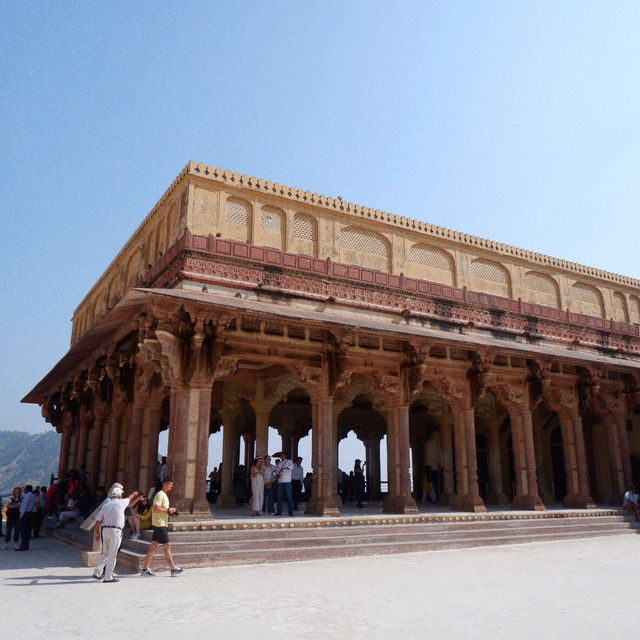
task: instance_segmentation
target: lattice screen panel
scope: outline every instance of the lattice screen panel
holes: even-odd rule
[[[627,312],[626,302],[623,294],[614,291],[613,296],[613,315],[614,319],[620,322],[624,322],[628,321]]]
[[[427,245],[421,244],[417,244],[410,248],[409,261],[413,263],[448,271],[453,271],[453,261],[450,255],[441,249]]]
[[[480,279],[507,285],[509,284],[509,276],[507,271],[498,264],[480,259],[472,261],[470,268],[470,276]]]
[[[248,204],[240,200],[231,199],[227,201],[226,214],[226,220],[230,223],[243,226],[248,227],[250,223],[250,208]]]
[[[350,249],[364,253],[380,256],[388,258],[390,252],[388,244],[381,236],[374,232],[362,229],[354,228],[347,228],[342,233],[340,239],[341,246],[346,249]]]
[[[630,321],[636,323],[640,323],[640,299],[634,296],[630,296],[629,300],[630,312]]]
[[[603,310],[600,296],[597,290],[593,287],[581,283],[577,283],[572,286],[571,290],[572,310],[582,313],[593,315],[600,317],[603,315]]]
[[[302,214],[296,214],[294,218],[294,238],[299,239],[307,240],[314,243],[317,242],[317,224],[315,219],[310,216]]]
[[[535,291],[555,296],[558,294],[558,287],[555,281],[549,276],[534,272],[527,272],[524,277],[524,284],[525,288]]]
[[[262,227],[264,230],[280,234],[282,230],[282,212],[275,208],[266,206],[262,208]]]

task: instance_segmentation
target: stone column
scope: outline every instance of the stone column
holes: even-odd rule
[[[233,474],[235,466],[237,463],[237,439],[235,425],[235,414],[223,411],[222,419],[223,423],[223,447],[222,466],[221,493],[218,497],[216,503],[217,507],[231,507],[236,506],[237,502],[233,490]]]
[[[496,423],[489,428],[489,446],[491,477],[491,484],[494,489],[488,500],[491,504],[508,505],[510,501],[504,492],[503,477],[499,429]]]
[[[475,440],[475,417],[473,408],[459,409],[452,409],[455,453],[456,479],[456,495],[451,508],[456,511],[486,512],[486,507],[479,493],[477,473],[477,464]]]
[[[72,421],[70,412],[65,411],[63,414],[62,425],[62,433],[60,453],[59,459],[58,476],[60,478],[64,477],[68,470],[68,461],[70,450],[70,443],[72,427]]]
[[[268,438],[269,420],[271,411],[270,407],[261,406],[255,409],[256,423],[255,429],[256,431],[255,448],[256,456],[266,456],[268,453]]]
[[[565,469],[567,480],[567,494],[563,502],[564,508],[597,508],[588,490],[588,472],[585,453],[581,416],[577,414],[564,414],[559,416],[562,434]]]
[[[144,409],[141,438],[140,451],[140,466],[137,481],[137,485],[147,493],[156,483],[156,470],[158,458],[158,440],[160,425],[162,417],[162,396],[157,396],[149,399]]]
[[[526,408],[510,411],[510,418],[512,434],[514,461],[516,476],[516,493],[511,505],[511,509],[524,510],[544,510],[545,508],[539,495],[538,490],[532,419],[531,411]]]
[[[170,427],[167,459],[169,476],[173,478],[172,501],[179,511],[189,513],[198,518],[209,518],[211,513],[206,497],[206,472],[208,449],[208,440],[211,412],[211,398],[213,379],[209,381],[192,380],[190,384],[174,384],[171,389],[170,406]]]
[[[619,418],[616,425],[617,429],[624,477],[624,488],[627,489],[632,482],[632,476],[630,455],[627,428],[627,420],[623,418]]]
[[[79,410],[78,423],[78,440],[76,444],[75,460],[74,467],[78,469],[87,464],[87,447],[90,415],[85,405],[82,405]]]
[[[335,457],[335,448],[332,424],[333,411],[332,410],[333,400],[331,396],[320,393],[312,395],[312,454],[313,480],[312,497],[307,503],[305,513],[309,515],[326,516],[338,516],[340,513],[336,498],[336,481],[337,461]]]
[[[390,404],[387,411],[387,448],[388,470],[388,493],[383,503],[383,513],[418,514],[418,509],[411,493],[409,468],[410,464],[409,427],[409,404],[404,402]]]
[[[101,460],[103,432],[103,427],[106,416],[106,405],[99,403],[101,405],[94,408],[94,419],[92,433],[92,448],[89,472],[90,489],[92,493],[95,493],[97,487],[100,483],[99,478],[101,471]]]
[[[139,480],[139,474],[141,463],[141,444],[143,425],[145,410],[145,403],[139,399],[136,399],[131,408],[131,418],[126,446],[127,446],[125,461],[124,485],[126,494],[140,489]]]
[[[612,495],[608,496],[608,500],[610,504],[621,504],[626,489],[622,456],[619,438],[618,425],[615,420],[611,419],[605,421],[603,426],[606,430],[609,453],[609,457],[612,485]]]
[[[542,429],[534,427],[533,435],[536,454],[536,467],[537,471],[539,492],[544,503],[548,502],[550,503],[554,502],[554,497],[551,492],[551,487],[548,478],[548,462],[546,455],[547,450],[544,445]]]
[[[107,456],[105,474],[105,487],[108,491],[110,485],[118,480],[117,476],[119,452],[121,417],[125,404],[124,402],[119,402],[113,406],[107,422],[108,430],[108,439]]]
[[[381,493],[381,473],[380,462],[381,458],[380,449],[380,443],[381,439],[378,435],[374,435],[370,436],[369,447],[367,470],[370,480],[370,489],[369,487],[370,500],[379,500]]]
[[[452,421],[450,419],[441,421],[441,439],[442,471],[443,485],[440,489],[440,493],[439,500],[440,504],[452,504],[455,496],[454,479],[453,451],[452,430]]]

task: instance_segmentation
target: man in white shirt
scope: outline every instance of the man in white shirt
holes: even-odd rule
[[[304,475],[302,464],[303,457],[297,457],[293,465],[292,474],[292,489],[294,506],[294,510],[298,511],[298,504],[301,499],[302,490]]]
[[[286,495],[287,499],[289,516],[293,516],[294,505],[293,504],[291,476],[292,474],[293,464],[286,452],[281,452],[275,455],[281,457],[281,462],[276,466],[277,486],[277,516],[282,516],[282,506],[283,496]]]
[[[34,494],[32,485],[26,485],[23,494],[19,509],[20,525],[19,523],[20,537],[20,546],[15,549],[18,551],[25,551],[29,550],[29,541],[36,514],[38,501]]]
[[[108,495],[109,500],[104,501],[96,516],[95,533],[95,540],[102,540],[102,555],[93,573],[93,578],[99,580],[104,570],[104,583],[119,582],[118,578],[114,578],[113,573],[116,563],[117,554],[122,540],[122,530],[125,524],[125,510],[131,501],[140,494],[137,490],[126,498],[122,498],[123,492],[123,486],[116,482],[110,489]]]

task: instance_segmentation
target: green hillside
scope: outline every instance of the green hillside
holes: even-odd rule
[[[0,431],[0,493],[9,493],[14,486],[23,486],[27,484],[48,486],[51,474],[57,474],[61,436],[52,430],[41,434],[30,434],[25,432],[11,431]]]

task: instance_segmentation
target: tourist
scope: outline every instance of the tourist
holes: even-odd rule
[[[361,460],[356,459],[354,465],[354,475],[353,482],[355,494],[357,501],[357,508],[364,508],[362,501],[365,497],[365,489],[366,485],[364,473],[364,466],[366,465],[366,461],[361,465]]]
[[[77,502],[69,493],[65,497],[65,508],[60,513],[58,519],[58,523],[56,523],[55,527],[62,527],[66,522],[70,522],[74,521],[78,514]]]
[[[297,457],[293,465],[292,472],[292,489],[294,505],[294,510],[298,510],[298,504],[302,497],[302,491],[304,475],[302,464],[303,457]]]
[[[132,532],[131,539],[134,540],[141,538],[141,530],[150,528],[151,522],[151,507],[147,495],[143,494],[129,505],[132,509],[131,514],[128,518],[128,522]]]
[[[275,494],[276,490],[275,486],[276,480],[275,472],[276,466],[271,464],[271,456],[267,455],[265,458],[264,471],[264,490],[263,511],[269,513],[272,517],[274,513]]]
[[[52,483],[46,493],[46,508],[47,514],[56,514],[57,497],[58,487],[59,489],[58,483]]]
[[[39,490],[34,492],[34,493],[38,499],[39,506],[34,524],[33,537],[36,538],[40,537],[40,530],[46,514],[46,489],[43,485]]]
[[[312,496],[312,491],[313,475],[311,472],[307,472],[303,481],[305,496],[305,500],[308,505],[308,502]]]
[[[171,551],[168,533],[168,521],[170,515],[178,515],[178,510],[174,507],[170,507],[169,499],[167,495],[173,487],[173,480],[169,477],[165,477],[162,485],[162,489],[155,494],[153,502],[152,515],[152,521],[153,535],[151,545],[145,559],[143,568],[141,575],[154,577],[156,575],[150,568],[151,561],[159,544],[162,544],[165,557],[171,568],[171,576],[174,577],[179,575],[183,572],[182,568],[176,566],[172,556]]]
[[[26,485],[24,489],[19,511],[20,517],[20,546],[16,548],[16,551],[29,551],[29,542],[38,505],[38,500],[34,494],[32,485]]]
[[[101,557],[93,572],[93,578],[98,580],[102,578],[104,571],[104,583],[118,582],[118,578],[113,576],[117,555],[122,539],[122,530],[125,524],[124,513],[130,502],[138,496],[139,492],[135,491],[126,498],[122,498],[123,492],[123,486],[115,482],[111,487],[108,495],[110,499],[103,503],[96,516],[95,530],[94,535],[96,541],[102,541],[102,552]]]
[[[293,502],[291,478],[293,463],[288,457],[287,452],[281,452],[278,454],[273,454],[281,457],[281,462],[276,466],[277,488],[277,516],[282,516],[282,508],[283,496],[287,496],[288,512],[289,516],[293,516]]]
[[[625,492],[623,500],[623,509],[633,511],[636,521],[640,521],[639,512],[639,507],[640,497],[636,489],[635,485],[631,484],[626,492]]]
[[[261,515],[264,495],[264,473],[263,458],[259,455],[254,461],[250,470],[252,495],[251,501],[252,503],[252,516],[257,516]]]
[[[15,487],[12,492],[11,498],[7,504],[6,511],[6,530],[3,550],[7,550],[12,532],[16,550],[18,548],[19,532],[19,510],[22,497],[22,491],[20,487]]]

